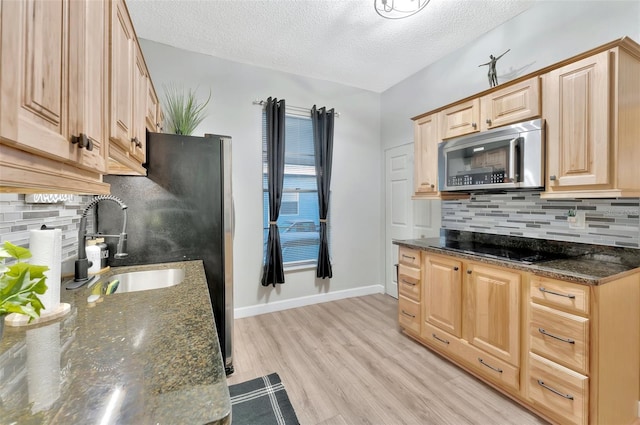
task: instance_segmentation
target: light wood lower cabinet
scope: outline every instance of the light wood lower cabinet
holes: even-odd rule
[[[529,397],[536,407],[544,410],[546,414],[555,419],[560,423],[583,424],[588,424],[589,399],[588,390],[589,378],[570,369],[566,368],[535,354],[530,353],[528,363],[528,378],[526,385]]]
[[[637,418],[637,408],[640,397],[640,272],[631,273],[601,285],[584,285],[479,262],[462,260],[454,256],[422,252],[401,246],[405,256],[399,272],[409,283],[399,287],[399,326],[415,339],[457,364],[469,372],[553,423],[587,425],[632,424]],[[416,290],[413,284],[420,281],[423,290]],[[421,258],[421,271],[415,264],[416,258]]]
[[[422,318],[421,311],[422,288],[420,268],[421,258],[421,251],[404,247],[400,247],[399,254],[398,274],[397,278],[398,288],[398,318],[400,326],[409,332],[416,336],[420,335]]]
[[[462,262],[449,257],[434,255],[427,255],[423,261],[424,311],[425,321],[459,338],[462,333]]]
[[[466,267],[465,296],[465,304],[464,309],[466,321],[464,337],[472,345],[481,349],[497,358],[516,366],[520,364],[520,307],[521,273],[502,268],[488,266],[478,263],[468,263]]]

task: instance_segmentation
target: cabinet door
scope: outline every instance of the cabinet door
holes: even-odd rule
[[[444,110],[439,113],[440,119],[440,130],[443,139],[446,139],[476,132],[480,130],[479,122],[480,118],[480,99],[473,99],[471,100],[451,107]]]
[[[609,89],[610,67],[609,52],[604,52],[560,68],[543,75],[543,110],[547,128],[547,146],[548,190],[552,191],[568,186],[605,185],[610,184],[610,151],[609,118],[610,102]]]
[[[521,277],[519,273],[500,268],[496,268],[477,263],[472,263],[467,266],[465,315],[467,323],[465,337],[471,344],[515,366],[519,366],[520,326],[520,295]]]
[[[481,124],[481,129],[486,130],[508,124],[522,121],[540,116],[540,88],[538,76],[491,93],[481,98],[481,102],[480,109],[482,117]]]
[[[148,76],[147,81],[147,99],[146,103],[147,108],[146,121],[147,128],[152,132],[158,132],[160,127],[158,115],[159,111],[159,101],[155,90],[150,78]]]
[[[133,83],[135,35],[123,0],[114,0],[112,6],[111,33],[111,69],[110,92],[110,140],[126,152],[131,149],[131,141],[133,133],[133,107],[132,102],[134,95],[134,81]]]
[[[461,262],[451,258],[440,256],[426,256],[423,270],[424,300],[424,320],[457,337],[461,337],[462,323],[462,295]]]
[[[107,81],[108,39],[107,35],[108,9],[104,2],[88,2],[72,1],[70,5],[70,19],[74,24],[69,27],[72,48],[69,53],[70,60],[69,79],[70,90],[69,103],[69,134],[73,137],[83,137],[91,146],[75,149],[75,160],[79,165],[102,173],[106,172],[106,160],[108,153],[108,145],[105,127],[107,109]]]
[[[68,75],[69,34],[69,2],[60,0],[43,1],[26,0],[15,2],[2,2],[2,31],[1,48],[3,57],[1,86],[2,98],[2,120],[0,128],[0,136],[13,142],[22,149],[55,158],[70,159],[75,151],[67,137]]]
[[[142,164],[145,160],[146,156],[146,128],[147,106],[147,86],[148,78],[145,64],[140,50],[136,42],[135,57],[134,76],[133,117],[133,130],[131,144],[131,153],[134,159]]]
[[[437,177],[438,171],[438,125],[437,114],[433,114],[419,119],[414,122],[414,185],[415,195],[426,195],[430,194],[437,195],[438,191]]]

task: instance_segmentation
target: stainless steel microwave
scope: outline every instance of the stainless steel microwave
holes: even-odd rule
[[[544,187],[544,161],[545,137],[544,120],[538,119],[451,139],[440,143],[438,149],[438,174],[440,191],[465,191],[472,192],[486,190],[539,189]]]

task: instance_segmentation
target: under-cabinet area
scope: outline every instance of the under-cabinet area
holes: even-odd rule
[[[591,280],[567,271],[560,264],[505,261],[481,257],[469,252],[457,254],[440,247],[439,239],[395,241],[399,248],[398,286],[399,290],[398,319],[401,329],[412,338],[440,354],[496,389],[553,423],[566,424],[632,424],[637,418],[640,346],[640,268],[629,267],[628,271],[608,276],[593,276]],[[572,260],[564,258],[562,264],[570,264]]]

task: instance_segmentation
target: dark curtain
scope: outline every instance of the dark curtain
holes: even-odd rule
[[[277,222],[279,215],[283,189],[285,152],[285,99],[279,100],[269,97],[266,103],[266,130],[269,210],[269,228],[264,268],[261,282],[263,286],[280,284],[284,283],[284,273],[282,252]]]
[[[314,143],[315,161],[315,165],[318,193],[320,225],[320,241],[316,275],[319,278],[332,278],[332,269],[329,254],[328,236],[327,227],[327,216],[329,208],[330,188],[332,161],[333,142],[334,122],[334,108],[327,111],[324,106],[318,110],[314,104],[311,111],[311,115]]]

